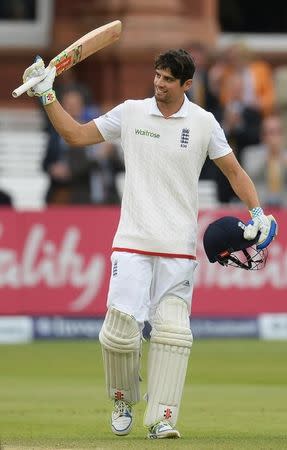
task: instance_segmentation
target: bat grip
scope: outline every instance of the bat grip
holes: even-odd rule
[[[29,80],[21,85],[12,92],[12,96],[15,98],[19,97],[20,96],[25,92],[26,92],[31,88],[33,87],[45,78],[48,73],[48,72],[50,69],[49,65],[48,67],[46,67],[44,72],[43,75],[36,77],[34,77]]]

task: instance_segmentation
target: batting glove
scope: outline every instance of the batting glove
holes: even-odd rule
[[[33,87],[28,90],[27,94],[31,97],[35,96],[40,97],[43,105],[47,105],[55,101],[56,99],[55,91],[52,89],[56,73],[56,67],[45,69],[45,65],[43,59],[39,55],[36,59],[35,63],[28,67],[25,71],[23,75],[23,83],[33,78],[41,76],[46,73],[45,78]]]
[[[244,238],[248,240],[252,240],[256,238],[259,231],[260,233],[259,238],[256,246],[258,250],[264,249],[270,244],[277,234],[278,226],[275,218],[271,215],[266,216],[263,211],[261,207],[257,207],[250,210],[252,220],[248,222],[244,231]]]

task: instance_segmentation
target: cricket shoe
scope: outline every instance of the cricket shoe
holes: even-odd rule
[[[149,432],[147,436],[150,439],[161,439],[165,438],[170,439],[180,438],[181,437],[179,432],[171,426],[171,424],[167,421],[161,421],[156,424],[152,426],[149,428]]]
[[[116,400],[114,405],[114,409],[112,413],[111,420],[111,427],[114,434],[119,435],[128,435],[131,430],[133,422],[132,412],[132,408],[130,404],[122,400]]]

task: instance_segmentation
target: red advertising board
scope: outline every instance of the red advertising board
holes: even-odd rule
[[[105,310],[105,300],[108,288],[110,269],[110,259],[112,238],[115,231],[120,211],[116,208],[82,208],[54,208],[41,212],[26,212],[20,213],[8,211],[1,213],[0,226],[0,314],[59,315],[102,315]]]
[[[115,207],[86,208],[75,207],[73,208],[52,208],[39,212],[16,212],[2,209],[0,219],[0,315],[31,315],[102,316],[105,312],[105,305],[110,274],[110,260],[112,239],[117,226],[119,215],[119,209]],[[198,261],[192,310],[194,316],[249,316],[264,312],[287,312],[287,238],[283,230],[287,228],[287,211],[278,211],[274,212],[281,231],[270,247],[268,263],[262,271],[250,272],[208,263],[202,247],[202,235],[208,223],[224,215],[232,215],[247,221],[245,210],[209,210],[200,212],[199,218]]]

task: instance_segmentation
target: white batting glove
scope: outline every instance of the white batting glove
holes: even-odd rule
[[[250,210],[250,212],[252,219],[247,225],[244,231],[244,238],[248,240],[252,240],[256,238],[259,231],[260,233],[259,238],[256,247],[260,250],[266,248],[270,244],[277,234],[278,227],[275,218],[271,215],[266,216],[263,211],[261,207],[257,207]]]
[[[41,98],[43,105],[49,104],[56,100],[55,91],[52,89],[56,73],[56,67],[52,67],[54,68],[48,69],[46,77],[32,88],[27,91],[27,94],[31,97],[36,96]],[[37,57],[35,63],[28,67],[25,71],[23,75],[23,82],[26,82],[32,78],[42,76],[45,72],[45,65],[43,60],[41,57]]]

